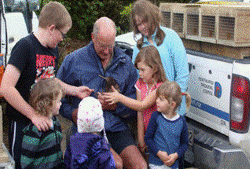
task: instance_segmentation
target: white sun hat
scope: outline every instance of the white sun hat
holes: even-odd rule
[[[98,100],[93,97],[85,97],[80,103],[78,109],[78,117],[77,122],[78,132],[80,133],[84,133],[101,132],[104,128],[104,123],[103,112],[101,104]]]

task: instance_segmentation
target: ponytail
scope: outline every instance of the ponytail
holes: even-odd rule
[[[181,94],[185,96],[186,96],[186,104],[187,110],[185,111],[188,111],[191,105],[191,97],[189,93],[185,92]]]

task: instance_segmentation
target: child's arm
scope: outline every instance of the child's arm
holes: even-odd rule
[[[41,130],[45,131],[49,130],[50,126],[50,121],[48,117],[38,114],[24,99],[16,88],[16,85],[20,77],[21,73],[18,68],[12,65],[13,64],[8,64],[6,68],[2,79],[1,86],[1,93],[8,103],[18,111],[25,116],[30,119],[35,126],[41,131]]]
[[[156,99],[156,90],[154,90],[148,94],[144,100],[142,101],[137,100],[133,99],[132,99],[121,94],[112,86],[112,88],[113,92],[109,93],[104,93],[105,100],[111,104],[113,104],[119,102],[123,104],[129,108],[138,111],[143,111],[148,108],[152,106],[155,103]]]
[[[140,150],[143,152],[145,151],[146,145],[144,139],[144,124],[142,112],[138,111],[137,114],[137,127],[138,131],[137,129],[138,135],[138,141],[139,145],[138,145]]]
[[[75,96],[81,99],[82,99],[90,95],[94,90],[92,89],[90,89],[86,86],[78,86],[80,87],[69,85],[61,81],[60,79],[56,78],[55,78],[65,90],[67,95]]]
[[[143,116],[142,112],[138,111],[137,114],[137,126],[138,130],[137,128],[138,135],[139,149],[143,152],[145,151],[146,145],[144,139],[144,123]],[[137,98],[137,100],[141,101],[141,92],[138,90],[136,90]]]
[[[156,119],[158,115],[158,112],[154,112],[151,116],[147,129],[145,135],[144,140],[145,138],[145,142],[149,150],[156,155],[157,155],[157,154],[160,150],[158,146],[157,145],[154,140],[155,134],[157,128],[157,124]]]
[[[162,161],[162,163],[163,161],[165,166],[166,164],[165,162],[169,160],[169,156],[168,156],[167,152],[163,151],[159,150],[161,151],[158,151],[157,155]],[[169,165],[167,165],[167,166],[168,166]]]

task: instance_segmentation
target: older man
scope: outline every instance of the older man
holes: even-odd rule
[[[101,93],[105,87],[105,79],[101,78],[100,75],[106,77],[112,77],[118,82],[121,93],[131,98],[135,98],[135,90],[134,85],[138,77],[137,72],[132,63],[130,57],[125,54],[121,49],[115,46],[114,41],[115,43],[116,30],[115,23],[107,17],[102,17],[95,22],[92,34],[92,41],[85,47],[75,51],[65,58],[58,72],[57,77],[67,84],[78,86],[84,85],[96,91],[91,95],[99,98],[104,112],[106,134],[110,144],[113,149],[111,149],[115,159],[117,168],[123,168],[123,164],[125,168],[147,168],[146,163],[136,146],[134,138],[131,136],[130,131],[126,122],[128,116],[135,116],[137,113],[120,104],[110,106],[104,99]],[[80,99],[74,97],[64,99],[60,112],[63,116],[71,120],[76,123],[76,118],[77,110]],[[74,125],[73,130],[76,131],[76,126]]]

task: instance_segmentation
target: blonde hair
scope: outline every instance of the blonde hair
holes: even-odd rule
[[[132,29],[134,33],[134,35],[135,37],[137,33],[140,33],[137,26],[135,18],[135,16],[139,16],[144,19],[142,20],[149,23],[150,35],[154,34],[155,28],[157,29],[156,36],[156,40],[157,46],[161,45],[162,44],[165,37],[165,33],[160,28],[160,23],[162,18],[161,13],[158,7],[151,2],[147,0],[139,0],[135,1],[132,7],[132,11],[130,17],[130,21]],[[138,49],[141,49],[143,42],[144,37],[142,34],[142,37],[137,41],[137,45]]]
[[[70,29],[72,25],[72,20],[70,15],[69,13],[63,4],[62,4],[58,2],[52,1],[48,3],[42,8],[42,9],[39,16],[39,27],[44,28],[45,28],[48,26],[55,25],[57,29],[62,29],[69,25]]]
[[[52,117],[52,113],[49,109],[55,105],[56,98],[57,100],[61,93],[62,97],[64,97],[65,93],[61,85],[53,78],[54,79],[40,79],[31,89],[29,104],[40,114],[48,117]]]
[[[178,83],[171,81],[167,82],[165,82],[158,87],[156,93],[156,95],[157,97],[162,96],[166,98],[169,102],[172,101],[174,101],[176,104],[175,110],[179,107],[182,101],[182,95],[184,95],[186,96],[186,100],[187,110],[190,108],[191,102],[191,96],[187,93],[182,93],[180,86],[179,87]]]
[[[161,61],[160,55],[156,47],[152,46],[146,46],[148,47],[144,47],[140,50],[135,59],[135,63],[134,64],[137,69],[138,69],[138,62],[143,62],[148,66],[154,70],[155,72],[153,76],[157,81],[158,82],[163,82],[169,80],[166,77],[164,67],[163,69],[163,65]]]

